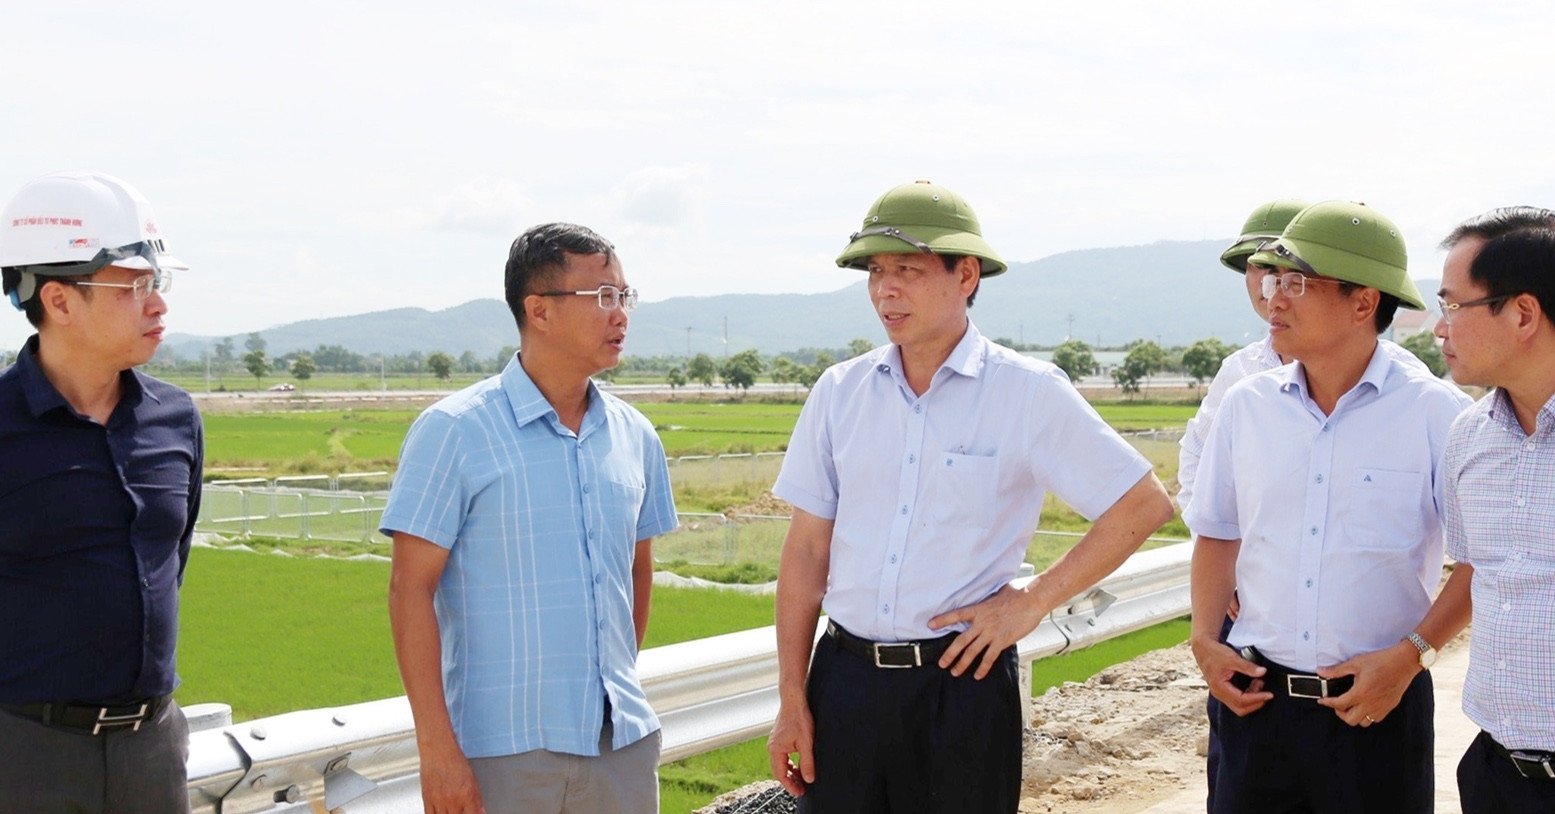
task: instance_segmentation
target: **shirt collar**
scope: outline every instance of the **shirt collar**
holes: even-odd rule
[[[538,419],[550,416],[553,427],[560,426],[559,418],[552,406],[522,366],[519,354],[514,354],[500,375],[502,388],[508,399],[518,426],[522,427]],[[587,434],[592,425],[596,423],[600,396],[594,383],[591,379],[587,384],[588,396],[588,408],[578,434],[580,438]]]
[[[1371,385],[1373,391],[1378,393],[1382,391],[1394,363],[1384,352],[1380,340],[1374,347],[1374,351],[1360,379],[1350,392],[1354,392],[1363,385]],[[1307,384],[1304,364],[1299,360],[1278,369],[1283,380],[1280,389],[1285,392],[1295,391],[1306,397],[1308,396]]]
[[[1495,422],[1508,429],[1516,432],[1519,436],[1526,435],[1512,407],[1509,394],[1503,388],[1497,387],[1488,395],[1488,415]],[[1555,428],[1555,396],[1552,396],[1541,408],[1537,414],[1534,435]]]
[[[1272,346],[1272,338],[1267,334],[1257,342],[1255,354],[1258,362],[1268,368],[1279,367],[1285,364],[1274,350]]]
[[[16,362],[24,395],[33,417],[39,417],[52,410],[63,408],[71,414],[76,415],[75,410],[46,376],[37,360],[40,338],[35,333],[26,342],[18,355]],[[133,408],[148,394],[140,380],[140,374],[133,369],[128,369],[120,373],[121,385],[120,404]]]
[[[937,381],[941,370],[977,379],[983,369],[986,358],[985,342],[973,323],[968,319],[966,331],[936,372],[931,381]],[[873,365],[877,372],[890,375],[902,389],[904,393],[911,393],[902,372],[901,350],[899,345],[892,343],[885,346]]]

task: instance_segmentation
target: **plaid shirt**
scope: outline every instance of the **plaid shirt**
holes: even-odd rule
[[[1463,695],[1465,714],[1507,748],[1555,750],[1555,645],[1550,641],[1555,622],[1555,398],[1538,412],[1534,434],[1524,433],[1504,392],[1498,389],[1465,412],[1454,424],[1446,452],[1446,503],[1445,530],[1449,556],[1472,567],[1473,628],[1470,663]]]

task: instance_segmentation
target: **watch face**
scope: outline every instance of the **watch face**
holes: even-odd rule
[[[1434,664],[1437,659],[1438,652],[1434,648],[1430,648],[1420,654],[1420,663],[1423,669],[1430,669]]]

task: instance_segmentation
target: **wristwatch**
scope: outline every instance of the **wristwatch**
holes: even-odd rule
[[[1411,632],[1405,639],[1419,651],[1419,663],[1422,669],[1429,670],[1434,664],[1438,656],[1438,651],[1417,632]]]

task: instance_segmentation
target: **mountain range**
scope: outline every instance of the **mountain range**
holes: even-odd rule
[[[1069,251],[1031,262],[1013,263],[1005,274],[983,281],[970,315],[984,336],[1051,346],[1071,336],[1095,345],[1119,345],[1139,337],[1182,346],[1211,336],[1239,346],[1257,337],[1264,330],[1248,304],[1241,278],[1218,264],[1219,254],[1229,240],[1169,241],[1145,245]],[[672,298],[640,305],[632,314],[627,341],[627,353],[644,356],[734,353],[751,347],[769,355],[804,348],[841,348],[857,337],[883,343],[885,335],[870,306],[861,272],[858,281],[832,292],[808,294],[733,294]],[[515,326],[503,300],[492,297],[437,311],[407,308],[290,323],[259,331],[271,356],[336,344],[361,354],[445,351],[456,356],[468,350],[483,358],[519,343]],[[164,343],[180,356],[197,358],[220,337],[171,334]]]

